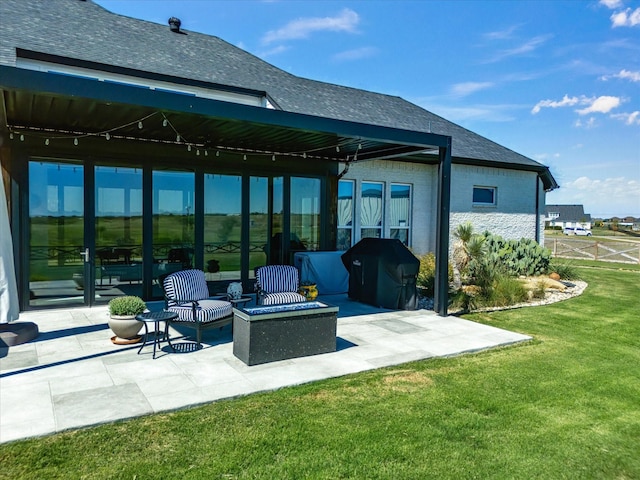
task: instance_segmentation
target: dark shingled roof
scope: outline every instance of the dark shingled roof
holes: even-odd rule
[[[542,172],[547,187],[556,188],[557,184],[545,166],[451,122],[401,98],[307,79],[292,75],[217,37],[184,30],[178,35],[167,26],[115,14],[90,1],[78,0],[0,0],[0,17],[3,23],[0,38],[0,64],[16,66],[16,48],[40,53],[157,74],[264,92],[278,108],[286,111],[328,118],[451,136],[453,162],[463,162],[503,164],[508,168],[517,168]]]
[[[545,215],[548,219],[550,213],[559,213],[559,216],[553,220],[555,221],[560,222],[591,222],[591,215],[584,213],[583,205],[546,205],[545,210]]]

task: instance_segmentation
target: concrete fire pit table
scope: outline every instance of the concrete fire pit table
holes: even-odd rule
[[[233,330],[233,354],[248,365],[252,365],[336,351],[336,331],[338,307],[315,301],[299,303],[238,309],[234,309]]]

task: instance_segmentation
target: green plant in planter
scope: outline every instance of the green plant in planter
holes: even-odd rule
[[[127,344],[140,342],[141,337],[137,335],[142,326],[142,322],[135,319],[135,316],[142,313],[146,310],[146,304],[140,297],[134,296],[117,297],[111,300],[108,305],[110,315],[107,323],[115,335],[111,340],[116,345]]]
[[[134,316],[144,312],[146,308],[146,304],[139,296],[120,296],[122,297],[117,297],[111,300],[108,305],[110,315],[115,316]]]

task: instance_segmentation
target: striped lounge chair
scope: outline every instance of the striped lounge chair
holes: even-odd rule
[[[297,267],[286,265],[270,265],[260,267],[256,269],[256,279],[257,301],[258,305],[273,305],[291,303],[305,302],[306,298],[302,295],[298,293],[299,285],[299,273]]]
[[[175,272],[166,276],[162,282],[165,298],[165,310],[176,313],[179,317],[170,323],[176,323],[196,329],[197,348],[201,348],[201,330],[210,327],[222,327],[233,322],[232,304],[227,301],[209,298],[209,292],[204,272],[196,269],[189,269]]]

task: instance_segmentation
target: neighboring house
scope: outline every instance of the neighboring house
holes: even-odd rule
[[[559,187],[547,167],[396,96],[387,95],[296,77],[218,38],[183,29],[175,18],[167,26],[116,15],[87,0],[1,0],[0,77],[0,158],[8,199],[21,309],[58,305],[102,303],[117,294],[136,293],[147,299],[161,298],[157,279],[164,273],[191,266],[204,269],[219,292],[229,281],[242,281],[245,291],[252,291],[255,267],[269,263],[291,263],[296,250],[344,250],[364,237],[397,237],[417,253],[436,252],[439,268],[436,311],[446,313],[446,264],[451,230],[458,224],[471,220],[478,231],[488,230],[506,237],[542,240],[546,192]]]
[[[585,214],[583,205],[546,205],[545,220],[549,227],[573,228],[577,227],[581,227],[588,230],[592,229],[592,220],[590,214]]]

